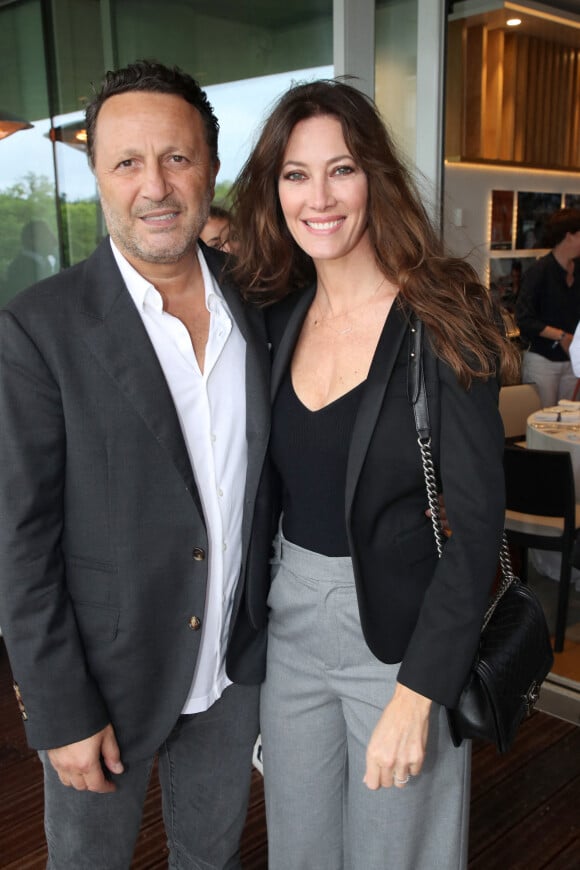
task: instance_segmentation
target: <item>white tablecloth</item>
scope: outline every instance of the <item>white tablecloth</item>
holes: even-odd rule
[[[577,502],[580,502],[580,402],[577,409],[568,405],[536,412],[528,418],[526,440],[528,448],[535,449],[566,451],[570,453],[572,461]],[[539,572],[555,579],[560,577],[561,555],[556,552],[532,550],[530,552],[533,563]],[[580,570],[572,569],[572,581],[576,583],[576,587],[580,590]],[[546,419],[557,414],[561,417],[559,421]]]

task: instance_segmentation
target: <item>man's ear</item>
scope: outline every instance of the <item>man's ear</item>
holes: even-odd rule
[[[211,186],[212,196],[212,200],[215,193],[215,186],[216,180],[221,164],[219,160],[220,159],[216,159],[213,169],[214,169],[213,174]]]

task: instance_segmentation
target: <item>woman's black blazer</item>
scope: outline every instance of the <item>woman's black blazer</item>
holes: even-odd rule
[[[367,644],[375,656],[386,663],[401,663],[398,680],[412,689],[450,707],[458,698],[476,652],[482,621],[497,568],[497,559],[504,522],[503,429],[497,406],[498,386],[496,379],[474,380],[469,390],[460,385],[451,369],[433,354],[426,336],[423,358],[432,433],[432,445],[452,534],[445,545],[443,557],[438,560],[430,521],[425,515],[427,500],[412,408],[408,391],[409,317],[397,301],[389,313],[362,395],[350,442],[344,510],[355,576],[361,624]],[[288,366],[314,292],[313,288],[290,296],[267,311],[273,353],[272,394],[274,398]]]

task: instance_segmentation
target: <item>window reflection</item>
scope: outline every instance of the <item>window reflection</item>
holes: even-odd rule
[[[25,0],[0,8],[0,56],[2,60],[2,75],[0,79],[0,105],[2,109],[29,121],[33,125],[0,140],[0,289],[0,305],[4,304],[15,292],[58,267],[58,237],[52,145],[46,134],[50,128],[43,34],[40,3],[36,0]]]
[[[19,132],[0,141],[0,224],[2,231],[0,238],[0,306],[10,299],[15,293],[59,268],[59,254],[52,147],[47,135],[51,123],[46,120],[33,121],[33,127]]]

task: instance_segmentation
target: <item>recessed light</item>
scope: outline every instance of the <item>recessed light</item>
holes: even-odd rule
[[[521,24],[521,19],[517,18],[512,18],[506,21],[507,26],[515,27]]]

